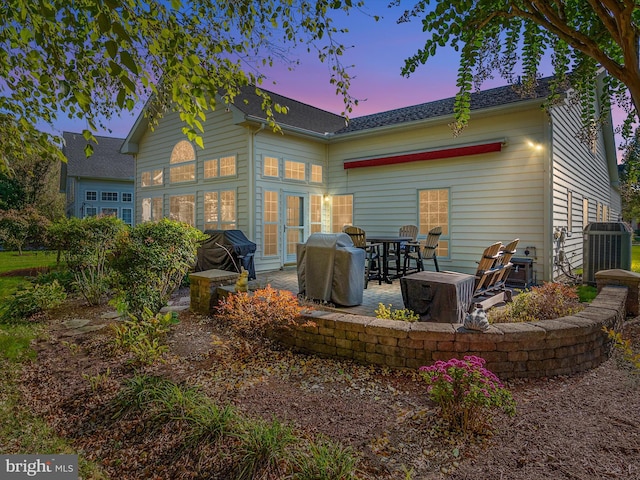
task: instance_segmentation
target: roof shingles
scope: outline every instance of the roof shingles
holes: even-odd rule
[[[67,132],[63,132],[64,143],[63,152],[68,160],[67,167],[67,176],[74,177],[133,180],[135,173],[135,161],[131,155],[120,153],[120,147],[125,139],[101,136],[96,136],[97,143],[87,141],[82,134]],[[86,157],[84,149],[87,144],[93,145],[94,151],[90,157]]]

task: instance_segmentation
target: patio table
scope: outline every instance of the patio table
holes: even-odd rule
[[[410,242],[413,241],[413,237],[392,235],[377,235],[371,236],[367,235],[367,241],[374,243],[379,243],[383,245],[382,261],[383,273],[383,279],[386,283],[391,284],[393,279],[401,276],[400,257],[400,247],[402,243]],[[395,275],[391,275],[389,270],[389,254],[392,250],[390,247],[395,244],[395,250],[397,253],[395,260]]]

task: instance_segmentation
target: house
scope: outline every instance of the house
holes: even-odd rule
[[[202,150],[185,140],[177,113],[168,113],[152,131],[141,114],[122,145],[122,153],[134,154],[136,170],[136,221],[151,220],[166,216],[188,222],[200,229],[240,229],[257,244],[256,270],[271,270],[295,262],[296,245],[315,232],[338,232],[347,224],[359,225],[372,235],[395,234],[403,224],[419,224],[421,238],[434,226],[443,226],[437,258],[442,269],[474,274],[482,250],[496,241],[520,240],[517,256],[531,257],[537,282],[552,280],[561,273],[557,261],[561,252],[574,268],[582,265],[582,228],[590,221],[617,220],[621,210],[612,122],[600,127],[589,145],[575,138],[581,124],[579,109],[567,100],[546,111],[540,107],[549,93],[549,79],[542,79],[534,95],[524,98],[508,86],[473,93],[471,124],[455,138],[449,126],[453,119],[453,97],[349,120],[303,103],[272,93],[273,101],[288,107],[290,113],[276,117],[283,131],[274,133],[267,124],[258,99],[248,88],[236,101],[207,115]]]
[[[133,225],[134,217],[134,190],[135,164],[131,156],[119,153],[124,139],[101,136],[95,136],[97,142],[88,142],[81,133],[63,132],[64,145],[63,152],[67,159],[62,165],[60,183],[60,191],[66,194],[66,216],[82,218],[98,214],[115,215],[129,225]],[[86,157],[85,148],[90,143],[94,149],[92,156]]]

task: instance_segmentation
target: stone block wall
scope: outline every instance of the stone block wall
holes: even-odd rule
[[[609,357],[611,346],[602,327],[619,329],[625,317],[626,287],[607,286],[602,288],[596,299],[583,311],[575,315],[546,321],[492,325],[488,331],[482,332],[467,331],[461,324],[448,324],[424,322],[401,322],[354,315],[320,311],[314,311],[304,316],[304,324],[278,334],[277,339],[298,351],[397,368],[418,368],[436,361],[475,355],[486,359],[486,367],[503,379],[518,377],[538,377],[570,374],[594,368]]]

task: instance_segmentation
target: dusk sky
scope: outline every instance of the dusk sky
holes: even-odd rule
[[[355,65],[348,70],[353,78],[350,93],[361,102],[349,116],[355,117],[454,96],[457,90],[456,79],[459,58],[457,53],[451,49],[443,49],[425,65],[421,66],[408,78],[403,77],[400,72],[405,60],[423,46],[427,34],[421,31],[421,22],[417,19],[409,23],[398,24],[396,20],[403,12],[403,7],[388,9],[386,0],[370,0],[366,9],[368,15],[358,11],[351,12],[348,16],[342,15],[336,19],[336,26],[346,26],[350,32],[339,39],[348,49],[342,59],[344,65]],[[338,114],[344,110],[343,99],[335,95],[335,87],[329,83],[330,75],[329,66],[320,62],[315,52],[308,54],[304,51],[300,53],[293,52],[289,57],[301,59],[299,64],[290,72],[284,62],[267,71],[261,70],[269,76],[264,83],[263,88]],[[110,132],[97,132],[102,135],[126,137],[138,113],[114,118],[109,122]],[[63,130],[79,132],[86,127],[81,121],[62,121],[55,126],[59,133]],[[483,84],[483,89],[507,84],[502,78],[498,77]],[[541,66],[541,75],[546,76],[553,73],[548,61]],[[622,118],[614,109],[614,123],[620,123]],[[373,19],[373,15],[382,16],[377,22]]]

